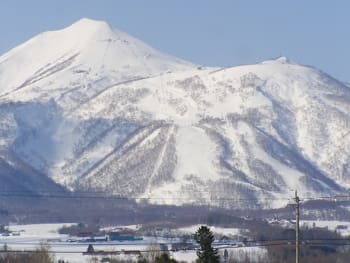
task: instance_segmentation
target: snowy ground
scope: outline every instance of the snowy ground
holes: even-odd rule
[[[82,254],[82,252],[86,252],[89,242],[69,242],[71,237],[59,234],[58,229],[67,224],[34,224],[32,225],[10,225],[9,230],[13,233],[9,236],[0,236],[0,248],[6,243],[9,250],[33,250],[37,248],[41,242],[46,242],[50,244],[51,250],[55,255],[56,260],[63,259],[72,263],[79,263],[88,262],[90,257]],[[171,239],[148,237],[144,237],[144,240],[131,242],[93,242],[94,250],[102,250],[109,251],[136,250],[143,251],[148,249],[151,244],[161,243],[170,245],[172,243],[180,241],[177,239]],[[253,257],[261,256],[266,254],[266,250],[262,248],[242,247],[227,248],[230,255],[236,259],[247,253]],[[181,251],[171,252],[171,256],[176,259],[182,261],[191,262],[196,259],[196,252],[192,250],[190,251]],[[234,235],[239,233],[239,229],[215,227],[211,227],[212,231],[217,234]],[[199,226],[195,225],[193,226],[179,229],[179,232],[190,233],[194,233]],[[118,257],[127,258],[137,258],[134,256],[118,255]],[[139,226],[128,226],[122,228],[127,228],[138,229]],[[224,249],[219,249],[219,253],[223,254]]]
[[[84,255],[81,253],[86,252],[89,242],[71,242],[72,237],[58,233],[58,229],[65,225],[71,224],[33,224],[31,225],[10,225],[9,230],[12,232],[10,236],[0,236],[0,249],[3,245],[7,244],[9,250],[33,250],[37,248],[41,242],[47,242],[51,246],[51,250],[55,255],[55,259],[63,259],[72,263],[79,263],[88,262],[91,256]],[[159,244],[167,244],[170,249],[171,243],[182,241],[178,238],[169,239],[158,237],[143,237],[144,239],[140,241],[126,242],[96,242],[92,243],[95,250],[114,251],[144,251],[149,249],[150,245]],[[261,247],[246,247],[235,244],[220,244],[215,242],[220,254],[223,255],[224,249],[228,249],[229,258],[242,259],[248,255],[250,259],[255,260],[263,258],[267,255],[266,249]],[[338,221],[311,221],[302,220],[300,226],[317,227],[327,227],[329,230],[338,232],[344,236],[350,235],[350,222]],[[196,250],[190,250],[188,251],[182,251],[170,252],[171,256],[177,260],[192,262],[196,259]],[[216,227],[210,227],[214,234],[219,234],[229,236],[239,235],[241,229]],[[193,233],[198,229],[199,225],[188,226],[177,230],[180,233]],[[121,254],[115,257],[126,259],[136,259],[137,256]],[[137,230],[140,226],[136,225],[126,226],[120,227]],[[118,228],[116,227],[109,227],[105,230]]]
[[[86,252],[89,243],[79,242],[69,242],[70,237],[66,235],[62,235],[58,233],[58,229],[65,225],[70,225],[68,224],[36,224],[32,225],[11,225],[9,230],[20,234],[19,236],[0,236],[0,246],[7,244],[9,250],[32,250],[37,248],[41,242],[46,242],[50,244],[51,248],[55,255],[56,259],[62,259],[67,260],[72,263],[78,263],[87,262],[90,256],[85,256],[81,253]],[[124,242],[94,242],[93,245],[96,250],[107,250],[111,251],[128,250],[145,250],[151,241],[147,239],[143,241],[133,242],[128,243]]]
[[[234,228],[225,228],[221,227],[209,226],[211,231],[215,234],[217,234],[229,236],[239,235],[240,234],[242,229]],[[189,234],[193,234],[201,225],[195,225],[187,227],[179,228],[178,231]]]

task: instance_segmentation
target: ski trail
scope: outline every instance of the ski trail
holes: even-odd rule
[[[150,177],[149,178],[148,185],[145,191],[145,193],[151,194],[151,187],[153,179],[156,176],[159,169],[162,163],[168,144],[169,141],[174,132],[175,128],[175,126],[173,125],[171,125],[167,134],[167,136],[161,151],[156,161],[154,168]]]

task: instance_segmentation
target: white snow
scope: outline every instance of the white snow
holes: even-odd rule
[[[228,228],[213,226],[208,226],[213,233],[222,235],[231,236],[239,235],[243,229],[235,228]],[[198,224],[199,225],[193,225],[191,226],[178,228],[178,231],[189,234],[192,234],[196,232],[202,225]]]
[[[178,167],[175,173],[177,178],[183,178],[187,175],[195,175],[205,180],[209,179],[214,180],[219,178],[216,170],[215,163],[212,162],[217,159],[217,155],[216,146],[208,136],[202,129],[195,127],[189,127],[185,126],[183,127],[179,127],[176,138],[177,144]]]
[[[57,182],[73,190],[78,179],[95,177],[90,170],[94,166],[109,165],[109,154],[123,147],[132,146],[142,134],[131,136],[136,129],[161,121],[173,126],[174,130],[166,136],[164,144],[147,175],[146,191],[137,196],[148,196],[148,192],[152,191],[152,196],[166,198],[169,203],[180,204],[179,196],[184,189],[201,192],[207,191],[223,180],[236,187],[237,196],[251,190],[259,196],[262,189],[253,182],[256,178],[266,184],[264,176],[258,178],[250,164],[250,160],[258,160],[280,175],[286,185],[277,190],[267,190],[277,199],[268,206],[282,206],[290,195],[289,189],[297,189],[303,195],[331,195],[337,193],[337,188],[317,178],[313,182],[320,184],[315,189],[300,179],[314,176],[313,171],[298,169],[296,163],[283,163],[262,146],[256,135],[263,132],[318,170],[339,187],[350,185],[348,173],[350,140],[349,104],[346,99],[350,92],[348,87],[335,81],[316,69],[292,63],[285,56],[258,64],[224,68],[198,68],[193,64],[165,55],[127,34],[111,27],[106,22],[83,19],[64,29],[42,33],[0,57],[0,105],[11,105],[6,117],[0,116],[0,149],[10,150],[22,161],[47,174]],[[159,182],[155,188],[150,185],[162,165],[166,160],[165,146],[170,138],[175,138],[175,166],[168,182]],[[106,174],[103,180],[95,179],[90,181],[99,183],[91,188],[109,192],[114,176]],[[231,170],[220,165],[223,159],[235,169],[244,174],[248,181],[234,176]],[[139,146],[149,145],[161,130],[156,130],[143,139]],[[180,198],[190,202],[197,202],[197,195],[189,193]],[[124,128],[117,125],[121,119],[134,127]],[[202,194],[201,199],[209,200],[210,195]],[[219,133],[216,139],[208,130]],[[234,193],[224,193],[226,198]],[[194,178],[201,183],[194,183]]]
[[[43,75],[49,77],[51,73],[59,69],[63,69],[68,68],[72,70],[65,70],[59,74],[60,78],[71,79],[74,75],[73,69],[77,70],[81,65],[90,72],[90,76],[94,74],[103,74],[108,72],[113,74],[119,78],[124,78],[131,74],[135,76],[148,76],[165,72],[169,70],[174,71],[188,69],[195,66],[187,62],[163,54],[134,38],[119,30],[113,29],[106,23],[102,21],[96,21],[88,19],[82,19],[66,28],[61,30],[42,33],[0,57],[0,71],[2,75],[0,79],[0,94],[6,94],[17,89],[20,89],[22,84],[27,82],[26,89],[32,81],[40,80]],[[41,54],[38,56],[33,56],[33,54]]]

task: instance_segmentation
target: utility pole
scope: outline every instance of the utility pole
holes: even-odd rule
[[[294,198],[296,205],[296,223],[295,228],[296,236],[295,247],[296,255],[295,253],[296,259],[296,263],[300,263],[300,241],[299,224],[299,208],[300,200],[298,196],[297,191],[295,191],[295,200]]]

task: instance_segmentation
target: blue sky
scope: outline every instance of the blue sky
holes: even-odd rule
[[[0,55],[42,31],[58,29],[65,27],[83,17],[107,21],[112,26],[128,33],[144,41],[157,49],[175,56],[200,64],[210,66],[230,66],[254,63],[270,58],[284,55],[298,63],[312,65],[319,68],[340,80],[350,82],[350,1],[346,0],[323,1],[319,0],[295,0],[291,1],[273,0],[211,0],[66,0],[0,0]]]

